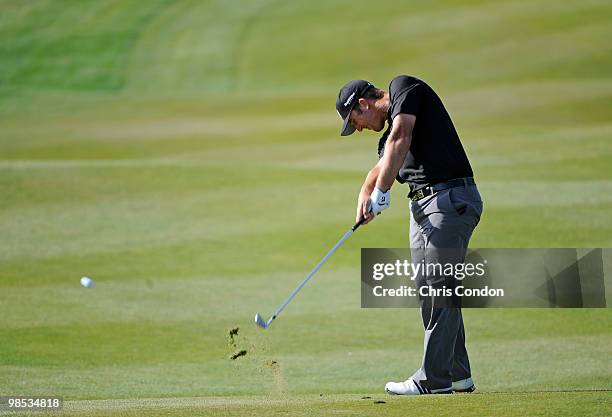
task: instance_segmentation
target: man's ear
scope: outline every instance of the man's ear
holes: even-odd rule
[[[367,100],[363,98],[359,98],[358,103],[360,107],[360,109],[364,110],[368,110],[369,108],[369,104]]]

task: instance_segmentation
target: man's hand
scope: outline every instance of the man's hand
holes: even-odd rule
[[[390,189],[384,192],[377,187],[375,187],[369,199],[369,210],[376,215],[378,214],[390,206]]]
[[[366,220],[364,220],[363,224],[366,224],[375,218],[375,214],[370,211],[370,195],[365,193],[360,193],[357,206],[356,222],[359,222],[362,218]]]

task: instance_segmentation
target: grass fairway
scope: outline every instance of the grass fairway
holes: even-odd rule
[[[453,397],[392,398],[380,395],[367,396],[349,395],[313,396],[293,396],[289,399],[250,397],[171,398],[163,399],[131,400],[78,401],[66,404],[65,416],[96,416],[102,414],[106,416],[182,416],[186,415],[245,416],[265,416],[364,415],[403,416],[408,414],[415,417],[436,415],[442,417],[485,415],[498,416],[549,416],[604,415],[612,410],[608,393],[590,392],[538,392],[505,394],[499,393],[466,395]]]
[[[472,240],[471,247],[612,247],[612,43],[612,6],[609,1],[434,2],[401,6],[391,1],[238,2],[138,1],[30,2],[0,1],[0,334],[0,395],[63,395],[66,416],[302,415],[603,416],[612,413],[612,314],[609,309],[477,309],[465,311],[467,339],[478,394],[400,398],[382,395],[384,383],[408,377],[421,362],[422,332],[417,310],[360,310],[359,256],[361,247],[407,247],[408,239],[407,189],[395,186],[390,211],[351,237],[265,333],[251,323],[255,311],[268,317],[353,222],[356,195],[367,170],[376,162],[377,135],[369,133],[348,139],[338,137],[340,124],[332,104],[339,87],[350,78],[367,78],[382,89],[398,73],[422,76],[441,94],[472,162],[486,210]],[[97,285],[88,291],[78,284],[81,276],[91,276]],[[247,354],[233,361],[229,357],[242,349]],[[233,345],[228,332],[239,326]]]

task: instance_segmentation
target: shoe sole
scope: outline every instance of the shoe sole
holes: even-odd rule
[[[399,394],[389,390],[386,387],[385,389],[386,393],[390,395],[401,395]]]
[[[466,389],[457,390],[459,389],[453,390],[453,391],[457,393],[471,393],[475,391],[476,389],[475,385],[472,385],[472,386]]]
[[[412,395],[395,393],[395,392],[388,390],[390,389],[385,388],[386,393],[390,395],[403,395],[408,396],[427,395],[434,395],[443,394],[441,395],[448,394],[453,394],[453,390],[446,391],[434,393],[420,394],[416,394]],[[472,387],[470,388],[473,388],[471,392],[476,388]]]

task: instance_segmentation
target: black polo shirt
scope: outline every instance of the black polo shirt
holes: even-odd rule
[[[414,77],[402,75],[395,78],[390,82],[389,93],[390,104],[388,112],[388,128],[379,141],[378,148],[379,159],[383,156],[385,144],[392,127],[392,120],[400,113],[416,115],[416,120],[412,135],[411,146],[403,165],[400,169],[397,178],[400,183],[408,182],[412,191],[417,190],[426,186],[456,178],[473,177],[473,172],[465,152],[450,117],[441,100],[431,87],[421,80]]]

